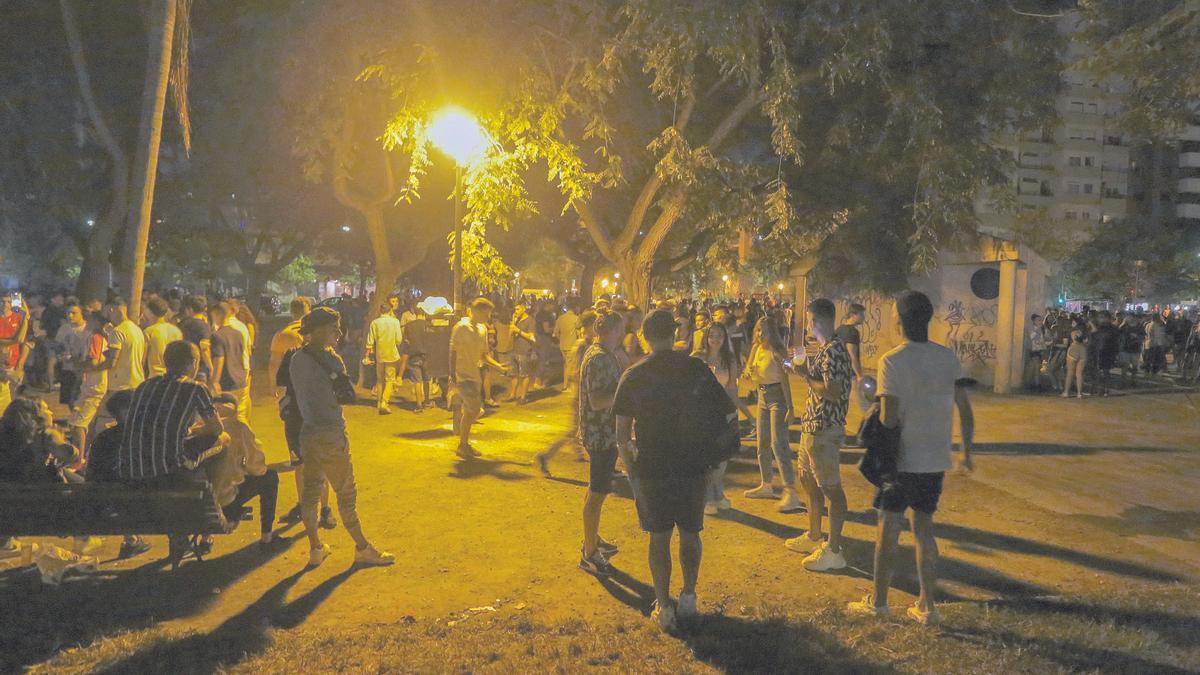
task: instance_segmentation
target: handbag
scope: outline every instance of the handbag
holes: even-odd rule
[[[859,471],[869,482],[877,487],[882,487],[884,483],[895,481],[898,471],[898,451],[901,432],[900,427],[888,428],[882,422],[880,404],[874,403],[868,411],[862,423],[858,434],[859,444],[866,449],[858,465]]]

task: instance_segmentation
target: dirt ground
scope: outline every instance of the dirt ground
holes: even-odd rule
[[[212,558],[167,574],[155,561],[165,555],[165,539],[153,537],[154,551],[133,561],[114,561],[118,539],[106,540],[99,573],[68,577],[60,588],[41,588],[35,575],[0,562],[0,671],[46,662],[72,647],[68,661],[82,671],[117,653],[125,670],[157,670],[170,660],[127,660],[148,649],[138,635],[186,634],[200,640],[241,636],[221,659],[188,661],[200,671],[226,667],[286,647],[292,636],[359,636],[363,648],[362,632],[381,627],[436,626],[448,630],[508,617],[558,633],[581,624],[619,633],[642,630],[652,597],[643,536],[625,483],[606,505],[601,533],[623,548],[614,561],[621,574],[601,582],[576,569],[587,467],[566,447],[552,463],[553,479],[540,477],[532,457],[564,433],[570,413],[567,395],[549,395],[524,406],[506,405],[484,419],[475,436],[483,459],[464,463],[453,456],[448,412],[435,409],[418,415],[401,408],[383,418],[368,404],[347,408],[363,528],[376,545],[397,555],[393,568],[357,570],[351,567],[353,544],[341,528],[324,534],[335,553],[321,568],[305,572],[307,548],[299,526],[282,531],[289,540],[269,553],[258,550],[254,521],[219,539]],[[948,475],[939,520],[941,598],[952,606],[994,608],[1009,602],[1048,603],[1047,598],[1168,596],[1187,598],[1184,619],[1200,630],[1200,415],[1190,394],[1167,384],[1126,396],[1066,400],[1055,397],[976,395],[977,470],[972,476]],[[728,471],[727,490],[735,510],[705,522],[700,609],[716,616],[775,616],[801,623],[839,614],[844,602],[860,598],[869,587],[874,522],[869,485],[856,472],[857,452],[843,450],[843,476],[852,510],[846,529],[849,569],[837,574],[809,574],[782,541],[806,528],[807,516],[776,514],[773,503],[743,499],[741,491],[758,483],[753,451],[747,448]],[[755,670],[767,663],[705,660],[701,646],[668,647],[654,662],[607,664],[624,671],[690,671],[702,662],[726,670]],[[286,460],[281,427],[269,397],[258,398],[251,417],[273,463]],[[1143,660],[1144,645],[1119,651],[1125,661],[1090,653],[1058,665],[1170,672],[1168,665]],[[890,605],[910,604],[917,588],[908,533]],[[923,669],[931,667],[893,662],[893,649],[872,647],[874,668]],[[280,512],[295,502],[294,481],[281,475]],[[496,624],[495,639],[521,639],[520,627]],[[834,670],[862,671],[851,658]],[[1021,649],[1019,642],[999,640],[997,649]],[[773,660],[789,669],[801,662]],[[319,669],[363,666],[323,664]],[[1193,657],[1196,643],[1182,646]]]

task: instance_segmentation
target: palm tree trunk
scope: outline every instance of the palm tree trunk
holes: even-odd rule
[[[176,0],[153,0],[150,4],[149,46],[138,139],[138,146],[131,204],[138,206],[136,211],[131,210],[127,238],[129,267],[125,270],[129,282],[125,286],[131,317],[139,318],[141,299],[162,129],[162,120],[171,65],[172,44],[175,31],[176,11]]]

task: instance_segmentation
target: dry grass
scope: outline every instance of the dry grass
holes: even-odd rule
[[[609,623],[577,621],[548,626],[525,618],[523,611],[509,608],[456,623],[409,620],[331,632],[328,628],[279,629],[268,618],[245,612],[209,633],[173,632],[159,628],[113,636],[88,647],[67,651],[32,671],[40,673],[113,672],[239,672],[272,673],[361,672],[482,673],[583,671],[656,673],[703,672],[773,673],[784,672],[969,672],[974,673],[1049,672],[1183,673],[1200,671],[1200,589],[1183,585],[1170,589],[1075,599],[1044,598],[945,605],[942,628],[922,628],[904,620],[849,617],[833,606],[808,616],[788,616],[775,607],[756,611],[757,616],[710,615],[690,626],[679,639],[662,635],[642,617]]]

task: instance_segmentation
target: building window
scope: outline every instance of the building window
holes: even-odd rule
[[[1094,184],[1090,183],[1083,183],[1083,194],[1094,194]]]
[[[1079,194],[1081,190],[1081,184],[1078,182],[1068,182],[1067,186],[1067,190],[1069,194]]]
[[[1083,211],[1080,215],[1081,220],[1088,221],[1092,220],[1092,216],[1091,212],[1087,211]]]
[[[1078,216],[1077,212],[1073,210],[1067,210],[1065,213],[1065,220],[1076,220]]]
[[[1095,167],[1095,156],[1083,156],[1083,165],[1087,167]]]
[[[1095,130],[1086,130],[1083,136],[1084,140],[1095,141],[1097,137]]]
[[[1109,135],[1104,138],[1105,144],[1113,146],[1119,146],[1123,145],[1122,140],[1120,136]]]
[[[1084,112],[1084,103],[1081,101],[1071,101],[1069,104],[1069,108],[1071,112],[1076,112],[1080,113]]]
[[[1094,103],[1087,103],[1087,110],[1088,114],[1098,114],[1098,104]]]
[[[1082,133],[1079,129],[1073,128],[1068,128],[1068,138],[1071,140],[1079,140],[1083,137]]]
[[[1082,158],[1079,156],[1069,156],[1068,161],[1068,165],[1072,167],[1078,167],[1082,165]]]
[[[1114,220],[1112,216],[1108,214],[1104,214],[1105,215],[1102,215],[1101,220],[1104,224],[1110,223]]]

